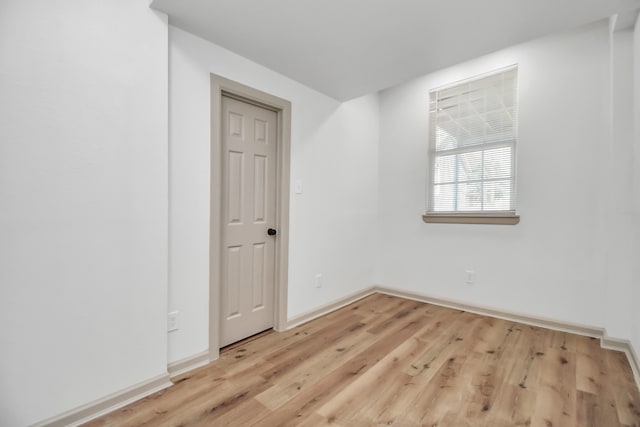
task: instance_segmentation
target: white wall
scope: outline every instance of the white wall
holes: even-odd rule
[[[377,283],[431,295],[566,321],[604,327],[611,316],[600,303],[607,290],[606,237],[606,207],[602,202],[605,190],[600,183],[612,170],[600,160],[610,151],[609,104],[609,48],[607,23],[599,23],[568,33],[560,34],[520,45],[443,70],[382,92],[380,96],[381,126],[379,158],[380,191],[378,203],[381,235],[375,278]],[[517,226],[426,224],[420,219],[425,207],[428,93],[431,88],[514,63],[519,63],[519,93],[520,111],[517,178],[518,182],[517,209],[522,221]],[[476,270],[476,285],[466,285],[464,271]]]
[[[634,262],[633,283],[633,297],[632,295],[633,306],[632,310],[634,315],[632,341],[637,355],[640,355],[640,261],[640,220],[640,14],[635,25],[633,45],[634,69],[634,111],[634,135],[633,158],[632,192],[633,196],[632,217],[633,224],[632,231],[635,235],[633,258]]]
[[[0,4],[0,230],[0,348],[0,426],[23,426],[48,418],[166,372],[167,241],[167,18],[150,10],[146,0],[87,1],[83,0],[49,1],[3,0]]]
[[[628,338],[632,336],[633,290],[633,267],[638,262],[633,262],[634,239],[632,214],[633,198],[632,186],[633,168],[633,141],[634,135],[633,114],[634,110],[633,71],[633,30],[616,28],[615,20],[610,21],[610,43],[611,125],[606,170],[610,171],[603,182],[602,193],[606,198],[603,200],[606,211],[605,220],[606,276],[603,302],[607,331],[611,336]]]
[[[342,104],[287,78],[213,44],[170,26],[170,247],[169,254],[170,309],[181,311],[181,329],[169,334],[169,362],[177,361],[208,349],[209,230],[210,72],[219,75],[288,100],[292,102],[292,139],[291,183],[298,179],[303,180],[303,195],[291,194],[290,223],[289,298],[288,317],[294,316],[371,285],[372,281],[375,239],[377,181],[378,95],[371,95]],[[324,286],[319,289],[313,287],[313,279],[316,273],[324,274]]]

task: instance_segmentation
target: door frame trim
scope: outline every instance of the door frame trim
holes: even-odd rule
[[[275,243],[274,330],[279,331],[286,330],[287,318],[289,223],[291,110],[291,102],[286,100],[211,73],[211,129],[210,188],[210,233],[209,286],[209,360],[213,361],[219,358],[221,300],[221,253],[222,162],[221,158],[222,150],[221,127],[222,95],[275,111],[277,115],[277,150],[276,161],[277,165],[276,180],[276,226],[278,233]]]

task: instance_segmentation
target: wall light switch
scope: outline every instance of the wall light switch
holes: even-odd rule
[[[302,194],[303,192],[302,180],[296,180],[294,184],[294,190],[296,194]]]

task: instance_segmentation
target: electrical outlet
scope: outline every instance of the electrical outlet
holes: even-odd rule
[[[170,332],[175,331],[179,329],[179,318],[180,312],[178,311],[173,311],[169,313],[168,314],[168,332]]]
[[[323,284],[323,275],[321,274],[316,274],[315,278],[314,279],[314,284],[316,288],[321,288]]]
[[[465,271],[466,275],[466,278],[465,283],[469,285],[475,284],[476,274],[474,270],[467,270]]]

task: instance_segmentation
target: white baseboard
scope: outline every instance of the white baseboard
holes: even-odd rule
[[[628,350],[626,351],[627,357],[632,368],[638,389],[640,390],[640,359],[638,356],[638,354],[632,344],[629,342],[628,346]]]
[[[379,293],[474,313],[487,316],[554,330],[588,336],[601,339],[601,347],[624,352],[632,369],[637,386],[640,391],[640,359],[630,341],[611,337],[606,334],[606,330],[602,328],[561,321],[471,304],[445,298],[431,296],[380,285],[376,285],[331,302],[308,312],[293,317],[286,322],[287,330],[332,312],[375,293]],[[172,363],[168,367],[168,373],[118,392],[96,401],[33,425],[32,427],[50,427],[77,426],[173,385],[169,379],[205,365],[211,361],[208,350],[189,357]]]
[[[602,348],[625,352],[637,385],[640,391],[640,360],[630,341],[607,336],[605,328],[597,327],[552,319],[472,304],[445,298],[432,296],[425,294],[406,291],[399,289],[381,285],[376,285],[363,290],[346,296],[308,312],[291,318],[287,323],[287,330],[327,314],[375,293],[379,293],[465,311],[482,315],[568,333],[592,337],[600,339]]]
[[[502,319],[564,332],[593,337],[602,338],[604,335],[604,329],[575,323],[559,321],[552,319],[503,310],[459,301],[445,298],[435,297],[424,294],[406,291],[394,288],[383,286],[373,286],[376,292],[432,304],[492,317]]]
[[[640,360],[633,346],[629,340],[608,337],[605,333],[605,337],[601,338],[601,346],[604,348],[624,352],[626,355],[633,373],[636,384],[640,391]]]
[[[71,410],[54,417],[47,419],[33,425],[31,427],[56,427],[77,426],[103,415],[125,406],[129,404],[173,385],[170,380],[168,374],[164,374],[107,396],[103,398]]]
[[[454,300],[401,290],[381,285],[376,285],[369,289],[370,293],[376,292],[450,308],[461,310],[496,318],[554,330],[592,337],[600,339],[602,348],[625,352],[633,373],[636,384],[640,391],[640,360],[629,340],[609,337],[606,332],[605,328],[584,325],[513,312],[493,308],[470,304]]]
[[[286,328],[288,330],[302,324],[327,314],[366,297],[376,292],[375,287],[371,287],[366,289],[349,295],[321,306],[318,308],[302,314],[293,317],[287,321]]]
[[[203,351],[192,356],[173,362],[168,365],[168,372],[170,377],[174,378],[185,373],[206,365],[210,362],[209,351]]]

